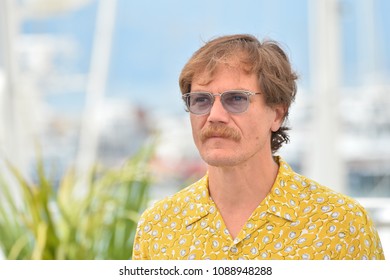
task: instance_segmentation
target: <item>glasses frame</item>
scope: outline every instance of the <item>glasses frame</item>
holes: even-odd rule
[[[216,94],[204,91],[191,92],[182,94],[182,98],[183,100],[187,109],[186,111],[196,115],[205,115],[209,114],[213,106],[215,101],[215,97],[218,96],[221,98],[221,102],[224,109],[228,112],[232,114],[241,114],[247,111],[249,107],[250,101],[250,96],[255,96],[253,95],[261,94],[261,92],[253,92],[246,90],[230,90],[217,94]],[[245,108],[246,109],[241,112],[232,112],[227,109],[222,97],[223,95],[227,93],[231,93],[232,92],[236,92],[244,94],[248,97],[247,102],[247,104]],[[210,96],[211,98],[211,104],[209,110],[204,113],[196,113],[191,111],[189,104],[189,98],[195,94],[206,94]]]

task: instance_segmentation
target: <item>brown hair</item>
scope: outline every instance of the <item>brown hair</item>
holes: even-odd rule
[[[239,65],[242,69],[248,73],[256,73],[258,78],[260,88],[265,97],[265,101],[268,106],[281,105],[285,108],[285,114],[283,120],[283,124],[277,132],[272,132],[271,141],[271,148],[273,153],[277,151],[284,142],[289,142],[289,137],[287,133],[289,129],[285,124],[287,119],[290,105],[294,101],[297,89],[296,85],[297,75],[292,69],[288,57],[276,41],[266,40],[261,42],[251,35],[243,34],[238,35],[222,36],[208,42],[196,52],[193,55],[184,67],[179,78],[179,83],[182,94],[186,93],[191,91],[191,86],[194,75],[206,72],[211,79],[218,65],[222,64],[234,64],[233,66]]]

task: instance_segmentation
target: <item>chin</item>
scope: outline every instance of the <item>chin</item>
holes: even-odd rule
[[[231,157],[224,155],[225,156],[208,155],[204,155],[206,156],[202,156],[202,158],[209,166],[220,167],[231,167],[236,165],[239,164],[240,160],[236,157]]]

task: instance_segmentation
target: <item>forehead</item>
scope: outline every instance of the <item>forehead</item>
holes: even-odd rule
[[[225,84],[232,89],[238,89],[241,87],[245,88],[252,87],[258,87],[257,78],[255,74],[248,71],[247,70],[244,65],[237,63],[219,63],[212,71],[206,70],[199,72],[194,74],[192,81],[192,86],[195,87],[201,86],[202,87],[207,86],[211,84]]]

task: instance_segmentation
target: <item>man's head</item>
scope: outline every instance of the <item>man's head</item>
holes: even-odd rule
[[[213,78],[219,66],[224,65],[227,67],[235,68],[248,74],[252,74],[256,75],[259,89],[264,98],[265,104],[270,107],[278,106],[282,106],[283,110],[283,123],[287,119],[290,105],[294,100],[296,93],[296,82],[297,76],[293,71],[287,56],[275,41],[268,41],[260,42],[254,37],[250,35],[242,35],[222,36],[208,42],[196,52],[194,54],[182,70],[179,80],[180,87],[182,94],[188,93],[192,91],[193,79],[201,75],[203,85],[209,83]],[[283,143],[288,141],[287,127],[282,125],[277,131],[273,131],[271,137],[271,148],[273,152],[277,151]]]

